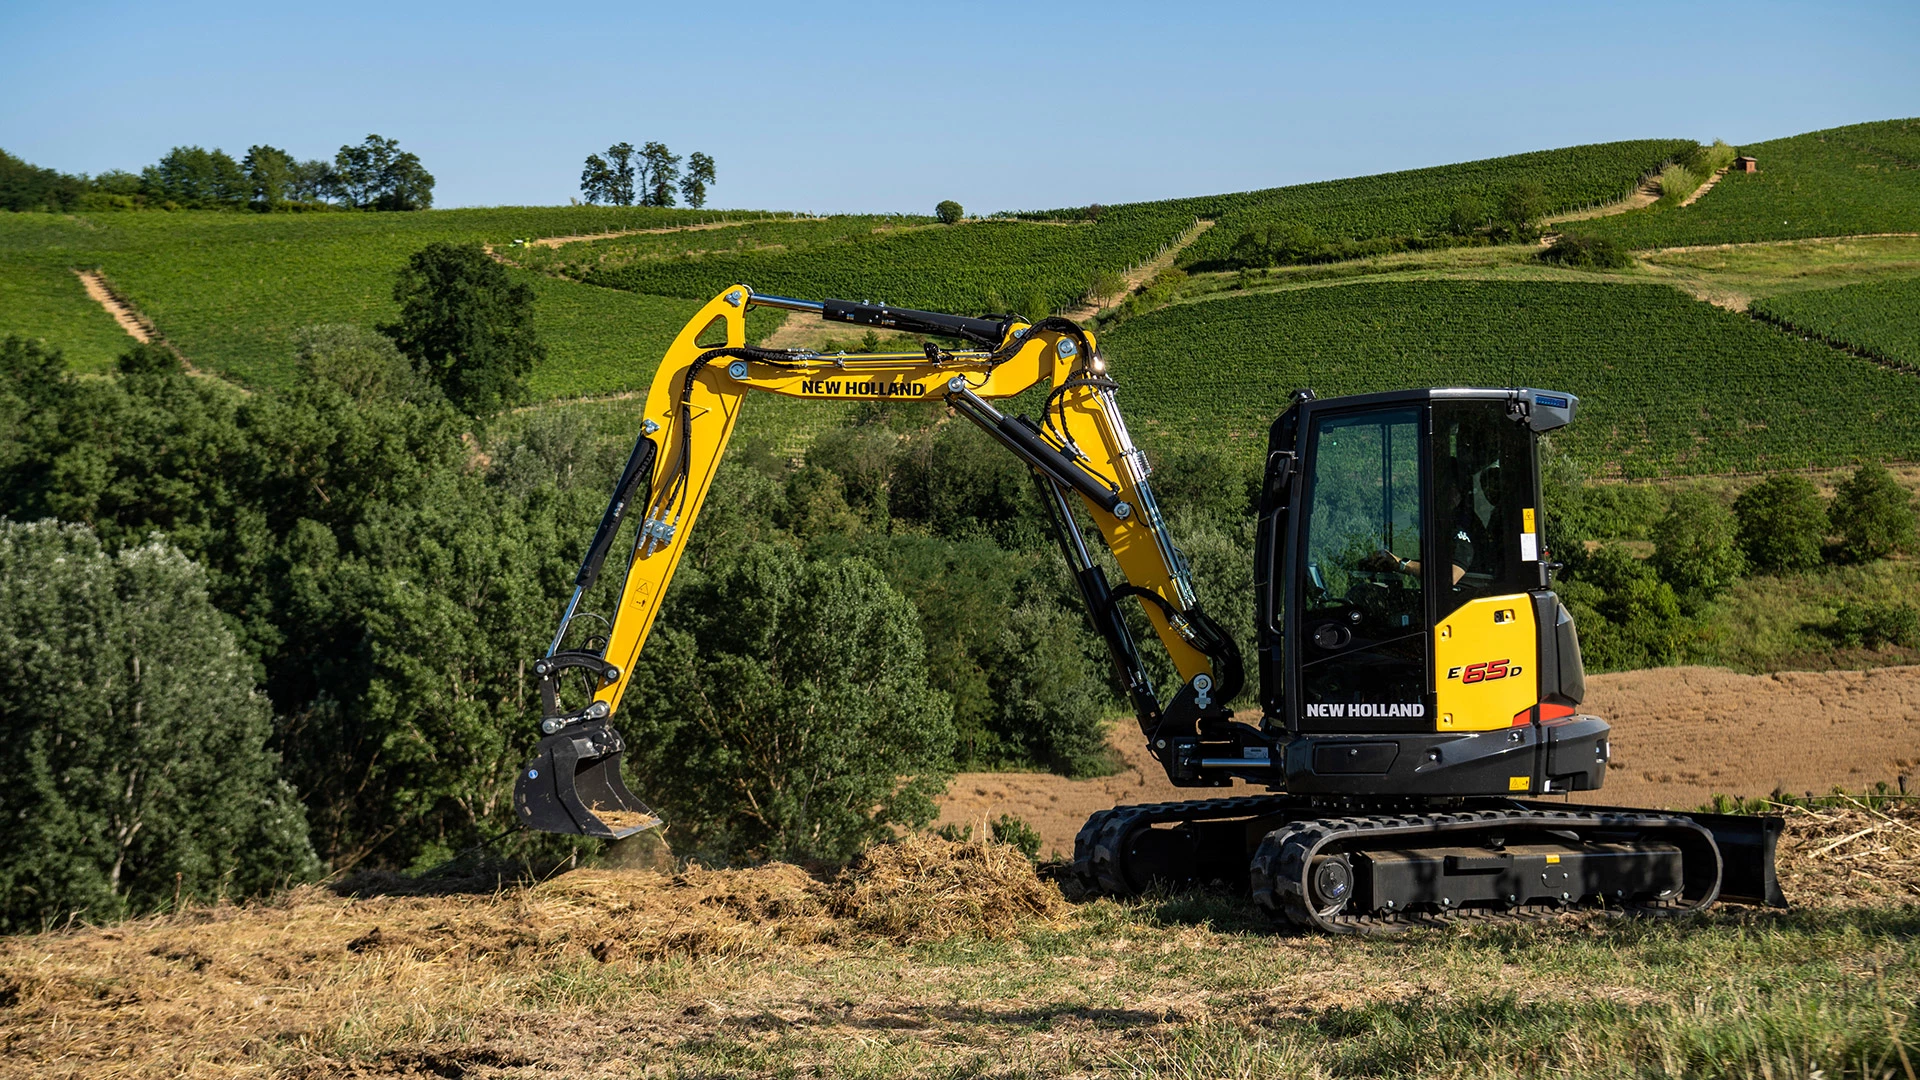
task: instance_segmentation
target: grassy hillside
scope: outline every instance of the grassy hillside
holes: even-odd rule
[[[1920,370],[1920,278],[1857,284],[1836,289],[1795,293],[1757,301],[1752,308],[1755,314],[1784,328],[1894,364]]]
[[[198,365],[251,385],[277,385],[288,379],[291,335],[300,327],[320,323],[372,324],[393,316],[392,275],[411,253],[435,240],[505,244],[514,239],[693,223],[718,215],[673,209],[572,207],[568,208],[504,208],[384,214],[260,215],[209,212],[92,214],[88,215],[0,214],[0,281],[33,283],[0,292],[0,333],[24,333],[74,351],[77,366],[102,366],[126,344],[101,330],[102,312],[87,300],[68,268],[96,268]],[[581,324],[582,345],[561,342],[574,328],[545,319],[562,356],[576,356],[617,326],[644,322],[668,309],[635,303],[631,297],[586,297],[586,287],[564,284],[542,295],[578,297],[557,301],[597,313],[594,322]],[[608,388],[600,383],[542,376],[548,392],[570,394]],[[694,308],[675,305],[674,330]]]
[[[1139,438],[1147,445],[1226,438],[1250,455],[1264,447],[1265,429],[1294,387],[1311,386],[1324,395],[1447,384],[1537,385],[1581,395],[1585,411],[1561,442],[1577,459],[1612,474],[1630,477],[1846,463],[1858,456],[1907,458],[1920,448],[1920,379],[1802,340],[1659,286],[1534,282],[1435,282],[1346,285],[1205,301],[1168,308],[1120,326],[1103,338]]]
[[[1438,236],[1447,233],[1453,210],[1467,200],[1491,213],[1504,193],[1518,183],[1538,184],[1546,213],[1558,213],[1622,199],[1631,193],[1643,178],[1695,145],[1689,140],[1642,140],[1580,146],[1387,174],[1273,189],[1224,198],[1215,227],[1182,255],[1182,265],[1207,270],[1228,259],[1235,244],[1249,232],[1278,229],[1308,229],[1323,242]]]
[[[1757,157],[1757,174],[1730,172],[1694,205],[1684,208],[1656,207],[1581,223],[1577,231],[1610,238],[1635,249],[1894,232],[1920,232],[1920,119],[1903,119],[1853,125],[1742,146],[1740,152]]]
[[[584,270],[584,281],[639,292],[690,298],[707,298],[731,282],[745,281],[764,291],[795,296],[882,300],[904,306],[961,312],[1017,309],[1029,315],[1073,305],[1102,273],[1117,273],[1149,259],[1193,221],[1174,212],[1106,216],[1096,223],[1040,223],[1004,220],[973,221],[951,226],[846,233],[823,225],[814,237],[791,237],[793,245],[732,252],[718,251],[681,259],[612,259]]]

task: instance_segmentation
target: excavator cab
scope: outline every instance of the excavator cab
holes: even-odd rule
[[[1578,639],[1552,587],[1535,446],[1539,435],[1570,423],[1579,403],[1573,395],[1530,389],[1434,389],[1323,400],[1303,391],[1272,429],[1261,516],[1257,600],[1265,728],[1282,735],[1287,791],[1448,796],[1556,793],[1600,787],[1608,752],[1605,722],[1574,716],[1583,691]]]

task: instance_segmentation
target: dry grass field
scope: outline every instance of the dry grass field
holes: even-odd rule
[[[1792,810],[1780,861],[1792,912],[1726,908],[1676,921],[1639,921],[1590,911],[1540,925],[1473,924],[1363,940],[1302,936],[1278,928],[1236,898],[1204,892],[1121,901],[1072,899],[1010,847],[918,837],[878,848],[838,875],[779,864],[750,870],[569,870],[537,883],[362,881],[356,891],[304,887],[265,903],[192,909],[110,927],[73,928],[0,941],[0,1076],[40,1077],[1235,1076],[1913,1076],[1920,1014],[1920,807],[1898,801]]]

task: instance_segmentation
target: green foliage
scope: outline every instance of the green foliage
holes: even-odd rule
[[[718,230],[665,241],[650,239],[629,249],[637,251],[692,247],[691,257],[621,260],[625,237],[603,249],[612,257],[572,273],[588,283],[643,293],[705,300],[735,282],[751,282],[754,287],[783,295],[883,300],[898,305],[961,313],[1004,312],[1013,307],[1067,308],[1078,302],[1091,279],[1102,272],[1119,273],[1150,258],[1192,221],[1144,213],[1106,215],[1096,224],[1048,225],[1004,219],[962,221],[946,227],[917,228],[869,219],[862,224],[837,218],[808,228],[797,222],[760,241]]]
[[[1260,454],[1279,403],[1296,387],[1312,386],[1324,396],[1428,385],[1534,385],[1569,391],[1582,397],[1582,418],[1555,436],[1562,452],[1627,477],[1775,469],[1909,456],[1920,443],[1920,380],[1818,345],[1796,341],[1740,315],[1701,304],[1667,287],[1583,283],[1434,281],[1361,283],[1211,299],[1162,309],[1121,324],[1101,337],[1133,424],[1150,450],[1179,443],[1224,445],[1250,457]],[[1686,364],[1649,364],[1648,356],[1685,356]]]
[[[935,206],[935,216],[942,224],[951,225],[957,224],[962,220],[964,213],[962,205],[954,200],[943,200]]]
[[[525,377],[546,354],[533,323],[534,292],[530,286],[516,282],[477,245],[457,245],[434,242],[415,254],[397,276],[392,295],[401,308],[397,322],[380,328],[451,401],[471,416],[485,418],[526,397]]]
[[[1920,308],[1920,278],[1863,283],[1832,289],[1790,293],[1755,300],[1749,313],[1791,331],[1911,371],[1920,371],[1920,320],[1913,316]]]
[[[671,207],[675,205],[675,194],[679,182],[681,157],[674,154],[661,142],[648,141],[640,150],[641,163],[638,168],[638,186],[641,196],[641,205],[653,207]]]
[[[1828,520],[1826,509],[1815,486],[1803,475],[1779,472],[1747,489],[1735,501],[1732,509],[1739,522],[1739,542],[1750,566],[1765,572],[1805,570],[1820,565]]]
[[[0,210],[19,212],[44,210],[59,211],[70,209],[79,202],[86,187],[80,178],[69,176],[49,168],[37,167],[12,154],[0,149]]]
[[[248,895],[312,875],[317,867],[294,790],[275,776],[275,757],[264,748],[271,731],[269,704],[253,690],[253,667],[209,601],[205,571],[159,539],[110,554],[86,526],[0,521],[0,778],[0,930],[34,929],[73,913],[94,921],[157,908],[175,898]]]
[[[257,145],[251,147],[241,163],[250,185],[250,204],[254,209],[268,212],[279,209],[287,201],[289,190],[295,179],[296,161],[284,151],[271,146]]]
[[[680,192],[690,207],[699,208],[705,205],[709,188],[715,181],[715,166],[712,157],[702,152],[696,151],[689,155],[685,174],[680,181]]]
[[[396,140],[370,133],[360,146],[343,145],[336,155],[334,163],[334,182],[341,197],[350,205],[365,209],[393,211],[430,209],[434,177],[425,170],[417,155],[400,149]]]
[[[1539,257],[1542,261],[1575,268],[1622,269],[1632,265],[1632,259],[1626,251],[1607,239],[1567,233],[1556,238],[1553,244],[1541,251]]]
[[[242,166],[223,150],[207,151],[197,146],[174,148],[157,163],[142,170],[142,193],[149,199],[168,208],[205,209],[233,209],[243,206],[251,194],[251,185]]]
[[[1880,464],[1868,461],[1859,466],[1850,478],[1839,485],[1828,511],[1831,528],[1843,538],[1843,553],[1857,561],[1884,558],[1916,548],[1915,515],[1912,495]]]
[[[1846,646],[1879,649],[1890,645],[1905,648],[1920,648],[1920,609],[1909,603],[1848,602],[1840,603],[1826,631],[1837,643]]]
[[[809,560],[784,547],[760,545],[675,592],[636,671],[625,722],[635,772],[654,803],[673,815],[677,848],[719,857],[845,858],[900,826],[923,827],[935,814],[931,798],[945,783],[953,735],[947,698],[926,684],[923,644],[912,607],[864,559]]]
[[[1738,524],[1733,514],[1723,502],[1711,494],[1696,490],[1683,490],[1673,494],[1666,514],[1653,527],[1652,534],[1655,550],[1652,563],[1661,578],[1681,594],[1707,598],[1719,595],[1744,572],[1745,562],[1738,541]]]
[[[1588,554],[1576,548],[1569,552],[1567,576],[1557,587],[1578,625],[1584,661],[1591,672],[1603,672],[1661,666],[1680,662],[1696,630],[1684,614],[1672,586],[1660,580],[1653,567],[1637,559],[1619,544],[1607,544]]]
[[[1020,817],[1006,812],[986,823],[990,842],[1012,846],[1030,860],[1038,862],[1042,840],[1038,831]],[[971,839],[974,833],[973,825],[946,824],[935,830],[935,834],[949,840],[962,843]]]
[[[1420,248],[1449,235],[1472,236],[1487,224],[1505,236],[1521,235],[1542,216],[1623,199],[1649,174],[1693,144],[1682,140],[1643,140],[1564,148],[1472,162],[1180,202],[1186,213],[1217,217],[1216,225],[1180,256],[1182,267],[1211,270],[1348,257]],[[1267,248],[1277,262],[1246,262],[1247,250],[1234,253],[1248,235],[1289,238]]]
[[[1581,223],[1583,229],[1633,249],[1913,231],[1915,204],[1920,192],[1920,119],[1901,119],[1845,126],[1742,147],[1742,152],[1757,158],[1757,173],[1728,172],[1708,195],[1686,208],[1659,206]]]

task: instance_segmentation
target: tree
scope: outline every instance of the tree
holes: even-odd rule
[[[944,200],[936,205],[935,216],[940,222],[950,225],[958,223],[962,219],[964,211],[960,203],[953,200]]]
[[[630,143],[623,141],[608,147],[606,160],[609,167],[609,173],[606,191],[608,201],[615,206],[632,206],[635,198],[635,167],[633,161],[635,150]]]
[[[703,152],[695,151],[688,157],[687,171],[680,184],[680,190],[688,205],[697,208],[703,207],[707,197],[707,187],[715,182],[714,160]]]
[[[1449,213],[1449,228],[1452,233],[1462,236],[1471,236],[1487,224],[1490,215],[1486,203],[1477,196],[1470,194],[1461,194],[1455,201]]]
[[[210,152],[196,146],[174,148],[156,164],[145,169],[142,174],[143,187],[149,198],[185,208],[236,208],[247,202],[252,186],[245,170],[229,155],[218,149]]]
[[[71,209],[85,190],[81,178],[62,174],[53,169],[37,167],[0,149],[0,210],[17,211]]]
[[[1682,490],[1673,496],[1667,513],[1653,526],[1652,535],[1655,546],[1653,563],[1661,578],[1679,592],[1709,599],[1725,590],[1744,571],[1744,561],[1738,542],[1738,524],[1732,512],[1716,497],[1698,490]]]
[[[392,296],[401,306],[399,321],[380,327],[428,380],[469,416],[484,418],[525,397],[524,378],[546,354],[533,325],[534,292],[530,286],[512,281],[503,267],[488,257],[481,245],[436,242],[415,253],[398,275]]]
[[[583,197],[590,206],[604,201],[612,203],[613,173],[607,161],[596,152],[586,158],[580,180],[580,189]]]
[[[1739,524],[1740,545],[1750,565],[1766,573],[1809,569],[1820,565],[1828,514],[1812,481],[1798,474],[1780,473],[1769,477],[1741,493],[1732,507]]]
[[[430,208],[435,179],[425,169],[416,155],[401,150],[396,140],[370,133],[360,146],[343,145],[336,155],[334,165],[339,189],[350,204],[365,209],[390,210],[418,210]]]
[[[1912,497],[1882,465],[1870,462],[1861,464],[1850,478],[1838,486],[1828,513],[1832,529],[1843,538],[1843,550],[1849,558],[1861,562],[1889,557],[1897,552],[1914,550],[1916,541],[1915,516]]]
[[[913,608],[863,559],[809,560],[783,546],[759,545],[722,564],[705,579],[676,590],[637,667],[629,699],[629,757],[644,792],[669,817],[677,849],[720,858],[844,858],[901,827],[923,827],[934,815],[933,797],[947,781],[953,736],[948,699],[926,682],[923,644]]]
[[[242,164],[249,180],[251,205],[256,209],[266,211],[277,209],[288,198],[288,190],[293,181],[295,162],[285,151],[266,145],[255,145],[250,148]]]
[[[342,197],[341,179],[331,163],[315,159],[296,163],[290,169],[286,196],[289,200],[302,203],[319,203]]]
[[[640,178],[642,190],[641,204],[646,206],[669,207],[675,205],[675,190],[680,174],[680,156],[672,154],[664,144],[657,142],[647,142],[641,150]]]
[[[265,749],[272,717],[265,699],[253,691],[252,668],[208,598],[205,571],[159,539],[110,555],[91,530],[78,524],[0,522],[0,778],[0,929],[31,929],[75,911],[95,920],[158,907],[176,896],[248,895],[316,872],[304,816],[291,788],[275,779],[275,757]]]
[[[1537,221],[1546,213],[1546,198],[1543,188],[1537,181],[1523,180],[1510,185],[1502,194],[1499,206],[1500,231],[1508,238],[1530,239],[1538,235]]]

